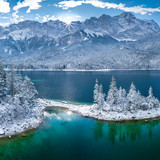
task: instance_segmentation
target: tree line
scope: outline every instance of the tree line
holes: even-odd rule
[[[123,113],[129,112],[134,113],[138,111],[139,110],[151,110],[160,107],[160,103],[158,99],[153,96],[153,91],[152,87],[149,88],[148,95],[147,97],[142,96],[140,92],[136,90],[136,88],[133,82],[132,81],[128,94],[125,89],[121,87],[118,89],[116,85],[116,81],[114,77],[112,77],[112,80],[110,84],[109,90],[107,96],[103,91],[103,86],[98,84],[98,80],[97,79],[94,88],[94,101],[97,105],[96,109],[100,110],[118,112],[125,112]]]

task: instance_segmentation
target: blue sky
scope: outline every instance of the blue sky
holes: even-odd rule
[[[160,23],[160,0],[102,0],[48,0],[0,0],[0,25],[4,25],[2,26],[8,25],[12,23],[18,23],[19,21],[28,20],[36,20],[42,22],[44,22],[50,20],[54,20],[58,19],[63,21],[67,23],[69,23],[72,21],[78,20],[82,21],[87,18],[94,16],[98,17],[103,14],[108,14],[112,16],[120,14],[125,11],[125,12],[129,12],[133,13],[136,17],[144,19],[151,19],[155,20],[159,25]]]

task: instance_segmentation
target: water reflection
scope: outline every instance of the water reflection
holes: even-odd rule
[[[100,140],[103,136],[103,130],[104,122],[102,121],[97,121],[96,126],[95,124],[94,135],[96,142],[99,138]]]
[[[138,151],[135,155],[135,149],[140,150],[146,154],[150,155],[155,155],[159,156],[158,152],[159,144],[159,136],[158,132],[160,129],[159,120],[154,120],[146,122],[144,121],[137,122],[119,123],[110,123],[103,121],[97,121],[89,118],[85,118],[77,114],[61,108],[48,108],[45,113],[46,115],[44,123],[36,130],[20,136],[14,137],[13,139],[1,140],[0,143],[0,160],[11,160],[9,159],[22,160],[20,159],[26,160],[31,159],[29,160],[40,159],[38,160],[51,159],[59,160],[70,159],[76,159],[80,154],[89,156],[85,159],[102,159],[102,155],[109,157],[108,155],[119,155],[118,159],[124,159],[127,157],[126,155],[132,155],[139,156]],[[123,150],[125,148],[125,157],[121,154],[120,154]],[[146,156],[147,160],[152,158]],[[155,148],[152,150],[152,154],[150,148]],[[61,117],[60,121],[57,117]],[[72,119],[69,122],[68,118]],[[107,147],[108,152],[105,151]],[[136,159],[134,157],[130,159]],[[116,157],[112,159],[117,159]]]
[[[97,121],[95,125],[94,132],[94,136],[96,141],[99,139],[103,138],[107,132],[107,136],[112,143],[113,144],[115,144],[117,142],[125,142],[126,140],[130,140],[133,142],[134,142],[143,135],[147,136],[150,138],[152,138],[153,134],[153,129],[158,125],[160,120],[159,119],[155,119],[155,120],[144,121],[134,122],[116,123],[118,122],[112,123],[114,122],[109,122]]]
[[[135,139],[141,136],[142,125],[139,123],[108,123],[108,134],[110,139],[113,144],[114,144],[117,138],[119,141],[123,141],[123,142],[128,138],[132,140],[133,141],[137,140]]]
[[[130,140],[133,142],[135,142],[138,138],[140,139],[142,135],[149,136],[147,137],[152,138],[153,134],[153,129],[159,124],[160,120],[160,119],[155,119],[153,120],[144,121],[128,122],[112,122],[100,121],[96,121],[93,132],[94,132],[94,138],[97,143],[98,141],[98,140],[102,139],[106,136],[114,145],[117,142],[124,142]],[[46,117],[58,119],[56,120],[63,120],[63,123],[72,119],[69,119],[74,117],[75,116],[72,117],[72,112],[66,109],[62,108],[55,107],[51,107],[46,110]]]

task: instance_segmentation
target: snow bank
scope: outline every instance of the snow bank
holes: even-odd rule
[[[49,100],[41,99],[38,101],[45,106],[48,107],[59,107],[68,109],[74,112],[76,112],[86,117],[89,117],[94,118],[99,120],[114,121],[120,121],[137,120],[151,119],[153,118],[160,117],[160,108],[148,110],[140,111],[140,110],[136,112],[132,113],[128,111],[129,112],[121,113],[123,112],[118,112],[102,110],[98,110],[97,108],[97,104],[90,105],[72,104],[68,103],[63,101],[64,102],[58,102],[53,100]]]
[[[20,115],[16,115],[16,112],[18,111],[15,110],[16,106],[14,105],[10,105],[6,103],[6,105],[4,102],[4,104],[0,106],[0,120],[1,118],[0,127],[0,138],[8,137],[19,134],[26,131],[36,128],[40,125],[43,120],[43,113],[44,107],[40,106],[37,102],[37,106],[35,106],[31,111],[30,109],[29,114],[23,113],[25,114]]]

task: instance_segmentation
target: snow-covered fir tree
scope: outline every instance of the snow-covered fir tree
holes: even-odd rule
[[[34,126],[36,126],[42,121],[43,117],[43,107],[39,105],[37,96],[38,92],[36,90],[34,85],[28,77],[25,77],[23,81],[21,75],[22,74],[16,74],[15,70],[13,69],[9,72],[5,72],[5,71],[1,62],[0,63],[0,119],[1,119],[0,123],[1,127],[0,132],[0,137],[5,137],[5,136],[14,134],[22,132],[28,129],[34,128]]]
[[[159,103],[158,99],[153,96],[153,90],[151,86],[149,89],[148,95],[149,94],[147,98],[148,104],[148,108],[150,109],[157,108],[159,104]]]
[[[12,67],[11,73],[8,75],[9,79],[8,78],[9,82],[9,87],[10,95],[13,97],[16,93],[16,84],[15,73],[16,75],[14,68]]]
[[[115,106],[116,103],[117,105],[118,95],[118,90],[116,85],[116,81],[114,77],[112,77],[112,79],[108,93],[107,98],[107,102],[110,106]],[[111,109],[115,109],[116,108],[112,107]]]
[[[138,93],[137,93],[135,85],[134,85],[132,81],[129,92],[127,95],[127,97],[129,104],[128,105],[128,109],[132,112],[136,111],[138,107],[137,101],[138,99]]]
[[[126,91],[124,88],[123,90],[121,86],[118,91],[118,95],[117,104],[117,111],[120,112],[124,110],[126,106],[125,107],[126,99]]]
[[[0,64],[0,102],[2,102],[5,98],[7,94],[6,80],[6,74],[4,70],[1,61]]]
[[[98,81],[96,78],[96,82],[94,88],[94,92],[93,95],[94,93],[93,99],[94,97],[94,102],[97,103],[98,103],[99,92],[99,88]]]
[[[23,85],[24,88],[22,88],[26,91],[22,93],[24,98],[30,103],[32,104],[33,103],[35,99],[37,99],[38,92],[37,91],[35,88],[34,84],[32,83],[29,77],[25,76],[25,79]]]
[[[94,101],[97,105],[98,103],[98,109],[102,109],[104,105],[105,101],[105,94],[103,92],[103,86],[98,84],[98,80],[96,78],[96,82],[94,87],[94,91],[93,95],[94,93],[93,99],[94,97]]]
[[[140,110],[151,110],[160,107],[160,103],[158,99],[153,96],[152,86],[151,88],[150,86],[148,98],[141,95],[140,91],[136,91],[136,88],[134,84],[132,82],[128,93],[127,95],[126,90],[121,87],[118,89],[117,90],[116,81],[114,77],[112,77],[112,78],[107,97],[103,92],[103,88],[101,84],[99,87],[97,79],[96,82],[94,92],[94,101],[95,101],[97,105],[96,109],[108,111],[106,112],[120,112],[126,114],[129,112],[133,114],[135,114]],[[106,97],[106,101],[105,99]]]
[[[98,105],[100,109],[104,109],[103,108],[105,101],[105,94],[103,92],[103,86],[101,84],[99,87],[98,101]]]

